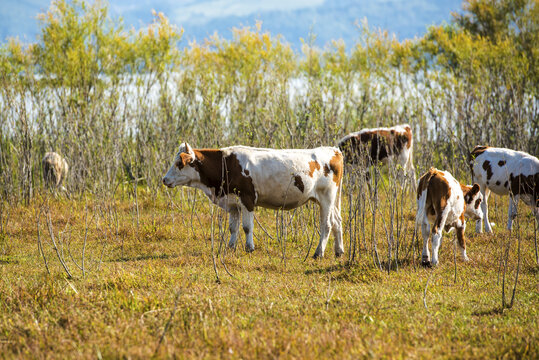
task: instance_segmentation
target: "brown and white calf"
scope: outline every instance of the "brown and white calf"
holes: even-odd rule
[[[488,217],[488,199],[491,191],[499,195],[509,195],[509,204],[507,228],[511,229],[513,220],[517,214],[517,206],[520,199],[526,204],[532,207],[535,217],[539,223],[539,159],[527,153],[504,148],[497,148],[477,145],[471,153],[470,163],[473,181],[480,184],[484,199],[482,207],[484,215],[484,224],[485,232],[493,232]],[[482,229],[482,221],[477,221],[476,226],[476,232],[480,233]]]
[[[428,266],[437,264],[439,248],[441,244],[442,230],[449,231],[456,228],[459,248],[465,261],[468,261],[464,232],[466,224],[465,216],[474,220],[481,219],[483,215],[480,205],[482,201],[482,196],[478,183],[471,186],[462,185],[448,172],[431,168],[420,178],[417,190],[417,201],[416,228],[420,223],[424,242],[422,254],[422,264]],[[431,261],[428,245],[430,231],[432,234],[432,259]],[[434,224],[430,230],[430,222]]]
[[[394,163],[401,166],[405,173],[411,180],[414,187],[416,183],[415,171],[413,163],[413,138],[411,128],[408,124],[404,124],[386,128],[371,128],[348,134],[339,141],[337,146],[343,153],[345,162],[354,165],[365,164],[370,166],[379,162],[385,163]]]
[[[313,149],[290,149],[282,150],[236,146],[218,149],[194,149],[188,144],[182,143],[172,165],[163,179],[163,184],[171,188],[180,185],[197,188],[203,191],[212,202],[229,212],[230,247],[235,247],[238,234],[240,215],[246,237],[246,251],[254,251],[253,232],[254,210],[257,206],[274,209],[294,209],[313,199],[320,207],[320,239],[314,258],[323,256],[331,230],[335,238],[335,253],[337,257],[344,253],[340,209],[340,196],[343,172],[343,157],[339,149],[332,147],[321,147]]]
[[[54,152],[47,152],[42,160],[43,174],[44,181],[47,188],[52,189],[59,189],[65,191],[66,189],[62,185],[66,178],[69,170],[69,167],[66,160],[59,155],[58,153]]]

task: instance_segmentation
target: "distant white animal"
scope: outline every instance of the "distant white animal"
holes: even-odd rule
[[[483,215],[480,205],[483,198],[478,183],[471,186],[462,185],[448,172],[431,168],[420,178],[417,190],[417,201],[418,207],[416,215],[416,228],[420,223],[424,242],[422,257],[423,266],[438,265],[438,253],[441,242],[443,230],[449,231],[456,227],[458,244],[464,261],[469,260],[466,254],[466,244],[464,235],[465,225],[465,216],[474,220],[482,219]],[[430,257],[428,243],[430,232],[432,232],[432,261]],[[430,231],[430,222],[433,222],[432,230]]]
[[[539,223],[539,159],[527,153],[504,148],[497,148],[485,146],[476,146],[471,153],[470,163],[473,180],[479,184],[484,197],[482,208],[484,215],[484,228],[487,233],[492,232],[491,224],[488,219],[488,199],[491,191],[499,195],[513,194],[509,198],[509,204],[507,228],[511,230],[513,220],[517,214],[517,206],[520,198],[530,207]],[[482,221],[476,221],[476,232],[481,233],[482,229]]]
[[[172,165],[163,179],[163,184],[171,188],[180,185],[201,189],[212,202],[229,212],[230,247],[235,248],[241,213],[243,228],[246,235],[246,251],[254,251],[253,232],[254,210],[256,206],[274,209],[294,209],[312,200],[320,205],[320,241],[313,257],[322,257],[331,231],[335,238],[335,256],[344,254],[340,208],[340,199],[343,171],[343,158],[340,150],[333,147],[321,147],[313,149],[286,149],[282,150],[236,146],[218,149],[194,149],[188,144],[182,143]]]
[[[401,166],[405,173],[411,179],[411,183],[415,187],[416,182],[415,169],[413,163],[413,138],[411,128],[408,124],[404,124],[386,128],[370,128],[351,133],[342,138],[337,145],[343,153],[345,163],[356,165],[363,163],[369,165],[375,164],[379,161],[385,164],[394,162],[396,164]]]
[[[44,157],[42,161],[43,172],[43,176],[46,187],[50,189],[59,189],[63,191],[66,191],[65,187],[61,184],[65,181],[69,170],[69,167],[66,160],[59,155],[58,153],[54,152],[47,152]]]

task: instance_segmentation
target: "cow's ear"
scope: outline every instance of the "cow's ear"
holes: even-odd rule
[[[185,166],[191,163],[195,160],[194,156],[194,152],[192,157],[191,154],[185,152],[180,154],[181,161],[183,165],[184,166]]]
[[[185,152],[190,155],[193,159],[195,158],[195,154],[191,146],[187,143],[185,143]]]
[[[465,196],[465,199],[466,203],[470,203],[478,192],[480,191],[480,187],[479,184],[475,183]]]

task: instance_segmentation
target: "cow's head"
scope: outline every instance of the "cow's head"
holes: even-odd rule
[[[199,179],[199,175],[193,166],[193,162],[196,160],[196,156],[190,145],[186,143],[182,143],[179,148],[179,150],[175,157],[174,161],[170,168],[162,180],[164,185],[171,188],[180,185],[188,185],[193,181]]]
[[[480,187],[477,183],[472,186],[465,186],[463,190],[464,194],[465,207],[465,211],[464,215],[469,218],[473,220],[482,220],[484,215],[480,205],[483,200],[483,196],[480,191]]]

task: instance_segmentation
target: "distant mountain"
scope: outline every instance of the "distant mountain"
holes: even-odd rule
[[[316,35],[316,44],[322,46],[333,39],[343,39],[349,46],[354,43],[360,33],[356,25],[359,21],[366,18],[371,28],[380,28],[396,35],[399,40],[423,35],[429,25],[451,20],[450,12],[461,11],[461,0],[284,0],[263,1],[249,0],[144,0],[140,1],[126,0],[110,0],[109,5],[110,12],[113,17],[121,16],[127,26],[138,28],[150,22],[152,17],[151,10],[161,11],[175,24],[185,29],[183,47],[193,40],[199,42],[215,32],[230,39],[232,28],[244,25],[254,25],[258,19],[262,22],[262,29],[274,35],[280,34],[298,50],[301,45],[300,37],[306,39],[311,32]],[[17,36],[25,42],[35,41],[39,28],[36,15],[48,9],[51,0],[3,0],[0,9],[0,41],[5,41],[7,37]]]

